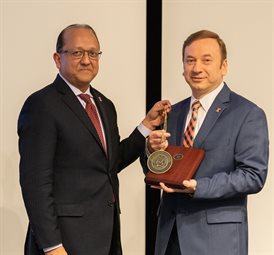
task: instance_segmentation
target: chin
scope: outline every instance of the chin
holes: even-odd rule
[[[82,87],[85,87],[90,85],[91,81],[92,80],[82,80],[77,83],[81,84]]]
[[[190,85],[193,90],[201,91],[206,89],[206,88],[205,84],[198,82],[200,83],[196,82],[192,82],[191,85]]]
[[[90,83],[93,79],[95,76],[88,74],[90,75],[82,75],[79,77],[77,78],[79,78],[78,81],[82,83]]]

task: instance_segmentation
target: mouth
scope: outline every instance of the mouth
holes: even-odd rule
[[[83,68],[79,69],[79,71],[93,71],[91,69],[87,68]]]
[[[200,82],[204,80],[206,78],[202,77],[199,77],[193,76],[191,77],[192,81],[196,82]]]

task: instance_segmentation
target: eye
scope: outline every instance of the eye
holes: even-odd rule
[[[72,52],[72,55],[75,57],[81,57],[83,55],[83,51],[77,50],[76,50]]]
[[[193,59],[186,59],[185,64],[186,62],[189,66],[190,65],[195,63],[195,60]]]
[[[206,64],[210,64],[212,61],[212,59],[208,58],[204,59],[203,58],[203,63]]]
[[[93,51],[89,51],[88,54],[90,57],[96,58],[98,55],[98,53]]]

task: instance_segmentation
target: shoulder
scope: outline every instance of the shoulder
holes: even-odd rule
[[[256,111],[264,112],[262,108],[255,103],[243,96],[236,93],[237,92],[231,91],[230,96],[231,107],[236,109],[241,112],[245,112]]]
[[[190,103],[190,97],[187,98],[172,105],[172,111],[180,111],[182,109],[188,108]]]
[[[40,105],[49,100],[49,98],[52,98],[52,95],[56,93],[56,91],[53,85],[54,84],[50,84],[41,89],[36,91],[29,95],[25,101],[24,105],[29,104],[31,104]]]
[[[233,114],[234,118],[241,119],[249,119],[256,118],[266,119],[266,115],[263,109],[260,107],[255,103],[243,96],[231,90],[226,85],[226,91],[227,99],[229,100],[222,101],[226,104],[228,104],[228,109],[227,114]]]
[[[51,104],[55,99],[59,99],[61,96],[71,92],[71,91],[68,86],[62,78],[58,75],[57,75],[55,79],[51,84],[47,85],[31,94],[27,99],[26,102],[30,102],[40,104],[47,102],[49,102]]]
[[[64,83],[62,79],[57,75],[56,79],[50,84],[45,86],[29,95],[23,104],[22,108],[20,112],[20,117],[23,113],[24,114],[39,116],[46,113],[51,111],[52,112],[57,111],[55,110],[59,108],[60,101],[61,103],[60,97],[61,99],[62,95],[66,93],[66,89],[69,90],[68,87],[64,86]],[[64,89],[59,89],[62,88]]]

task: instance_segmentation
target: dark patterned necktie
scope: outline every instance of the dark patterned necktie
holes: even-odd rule
[[[199,108],[201,107],[201,103],[198,101],[194,101],[192,105],[192,113],[191,118],[188,124],[186,131],[185,130],[183,145],[186,147],[191,147],[193,146],[195,130],[197,122],[198,112]]]
[[[90,96],[87,94],[80,94],[79,96],[86,104],[85,109],[96,130],[102,145],[106,153],[106,147],[105,143],[101,126],[98,114],[96,108],[94,104],[91,100]]]

